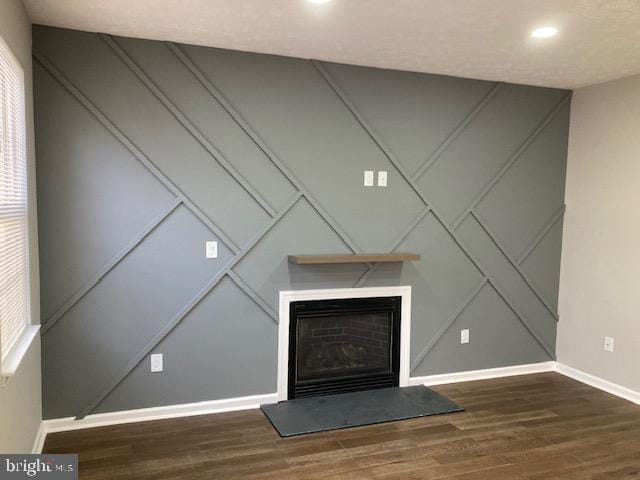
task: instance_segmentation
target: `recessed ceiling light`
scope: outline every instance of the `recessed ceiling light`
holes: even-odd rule
[[[323,4],[328,3],[332,0],[307,0],[308,2],[316,4]]]
[[[545,26],[534,29],[531,33],[531,36],[535,38],[549,38],[554,36],[558,33],[558,29],[552,26]]]

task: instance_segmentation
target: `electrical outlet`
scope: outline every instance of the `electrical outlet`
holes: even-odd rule
[[[151,358],[151,372],[153,373],[158,372],[162,372],[163,370],[163,354],[152,354],[150,358]]]
[[[381,187],[386,187],[387,185],[387,172],[385,171],[379,171],[378,174],[378,186]]]
[[[604,350],[609,352],[613,352],[614,350],[614,338],[612,337],[605,337],[604,340]]]
[[[468,344],[469,342],[469,329],[463,329],[462,331],[461,329],[460,342],[462,344]]]
[[[211,258],[217,258],[218,254],[218,246],[217,241],[206,241],[206,258],[210,259]]]
[[[364,171],[364,185],[365,187],[374,185],[374,171]]]

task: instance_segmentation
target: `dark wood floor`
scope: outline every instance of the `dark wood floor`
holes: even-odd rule
[[[466,408],[467,412],[281,439],[259,410],[148,422],[52,434],[46,440],[45,451],[52,453],[80,453],[80,479],[321,479],[457,479],[461,480],[616,479],[640,479],[640,407],[554,373],[540,374],[443,386],[434,388]]]

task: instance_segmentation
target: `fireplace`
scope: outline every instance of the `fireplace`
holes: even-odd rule
[[[338,288],[279,291],[278,327],[277,402],[304,396],[318,396],[330,393],[330,380],[338,383],[337,387],[358,389],[376,388],[374,376],[392,378],[389,386],[409,386],[410,378],[411,286],[385,286],[381,287]],[[313,340],[314,327],[316,336],[325,337],[321,350],[315,350],[316,357],[297,370],[296,363],[300,366],[298,351],[300,339],[308,336],[311,329],[311,340],[302,347],[317,345],[317,340]],[[390,340],[382,340],[378,334],[376,349],[367,350],[366,355],[357,347],[365,345],[368,337],[362,332],[375,330],[392,335]],[[361,334],[348,343],[347,336],[353,333]],[[381,354],[383,349],[388,354],[382,359]],[[361,384],[356,386],[356,380],[360,380]],[[371,383],[366,385],[367,378]],[[323,319],[326,326],[322,327]]]
[[[382,297],[349,298],[297,301],[291,302],[289,306],[288,398],[289,399],[399,386],[400,361],[401,297],[396,296]]]

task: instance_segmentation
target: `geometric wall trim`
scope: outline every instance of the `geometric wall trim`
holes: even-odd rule
[[[557,283],[562,224],[569,100],[568,91],[351,66],[34,26],[34,71],[43,302],[43,377],[45,419],[249,395],[276,388],[277,290],[344,286],[413,285],[411,371],[416,376],[539,362],[555,358]],[[286,263],[287,253],[354,253],[416,251],[424,260],[410,264],[299,266]],[[363,170],[387,170],[390,186],[367,188],[361,186]],[[145,365],[152,352],[165,352],[166,372],[151,375]],[[218,240],[220,257],[211,261],[204,258],[204,241]],[[244,379],[232,378],[220,366],[240,361]],[[455,333],[462,324],[471,330],[471,344],[460,346]]]

